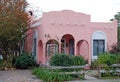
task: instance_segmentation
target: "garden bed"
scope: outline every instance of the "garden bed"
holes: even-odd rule
[[[71,66],[67,67],[57,66],[51,67],[53,66],[43,66],[45,67],[41,66],[38,68],[33,69],[33,74],[35,74],[38,78],[48,82],[57,82],[55,81],[59,82],[63,81],[76,80],[84,80],[85,78],[84,79],[85,75],[84,66]]]

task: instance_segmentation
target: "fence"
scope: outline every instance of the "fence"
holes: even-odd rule
[[[85,65],[77,66],[53,66],[41,65],[42,66],[52,70],[63,70],[65,71],[60,71],[59,74],[64,74],[75,75],[79,75],[84,78],[85,78]],[[69,70],[71,71],[68,71]]]
[[[100,79],[102,76],[101,74],[105,74],[110,73],[112,75],[118,75],[116,76],[120,77],[120,64],[112,64],[111,66],[107,67],[104,65],[100,66],[98,71],[98,75]]]

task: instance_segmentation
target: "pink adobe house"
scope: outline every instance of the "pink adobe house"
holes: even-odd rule
[[[65,53],[71,55],[80,55],[84,57],[88,62],[90,64],[92,60],[96,59],[99,53],[104,53],[102,52],[107,51],[110,49],[111,45],[117,42],[117,21],[115,20],[112,22],[91,22],[91,20],[90,15],[89,15],[82,13],[76,12],[69,10],[65,10],[61,11],[56,11],[48,12],[44,12],[42,18],[36,21],[32,21],[30,27],[34,27],[35,28],[31,28],[27,33],[29,36],[26,38],[25,45],[26,43],[25,48],[27,52],[34,54],[38,63],[47,64],[50,58],[53,54],[57,52],[61,53]]]

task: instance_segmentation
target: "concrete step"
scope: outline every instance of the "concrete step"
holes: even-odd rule
[[[91,76],[85,75],[85,79],[88,80],[97,80],[99,79]]]

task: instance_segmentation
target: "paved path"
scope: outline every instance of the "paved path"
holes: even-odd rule
[[[9,70],[7,71],[0,71],[0,82],[43,82],[43,81],[38,79],[33,75],[31,74],[31,70]],[[78,81],[80,80],[76,81],[67,81],[70,82],[120,82],[120,79],[108,80],[101,80],[93,77],[87,76],[85,76],[86,80],[84,80]]]
[[[76,81],[68,81],[71,82],[120,82],[120,79],[108,80],[110,79],[106,80],[88,80],[78,81],[80,80]]]
[[[85,78],[87,80],[83,80],[79,81],[80,80],[74,81],[67,81],[70,82],[120,82],[120,79],[105,79],[103,80],[99,79],[86,75]]]
[[[42,82],[42,81],[38,79],[33,75],[31,74],[31,70],[9,70],[7,71],[0,71],[0,82]]]

